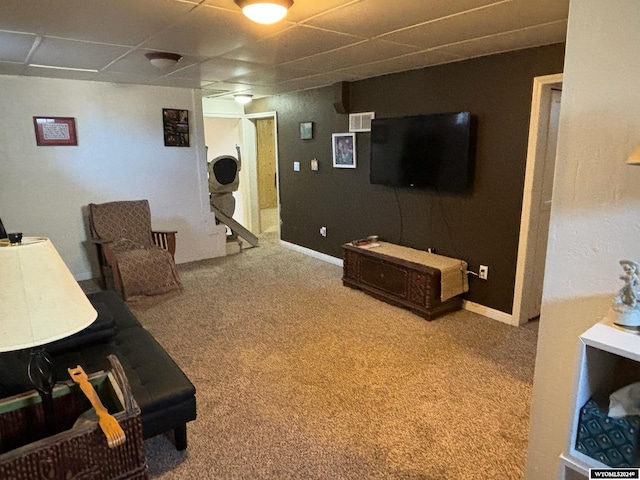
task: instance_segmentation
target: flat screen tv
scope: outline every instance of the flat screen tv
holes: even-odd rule
[[[377,118],[372,120],[371,135],[370,183],[383,185],[461,193],[469,191],[472,186],[475,150],[475,129],[472,124],[472,115],[468,112],[457,112],[390,118]]]

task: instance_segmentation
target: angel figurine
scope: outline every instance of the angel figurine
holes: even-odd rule
[[[625,273],[619,278],[624,281],[624,285],[619,291],[615,298],[611,309],[608,316],[615,324],[625,327],[640,327],[640,265],[636,262],[628,260],[621,260],[620,263]]]
[[[640,274],[640,266],[638,263],[628,260],[620,260],[620,264],[626,274],[619,278],[626,282],[620,290],[616,299],[616,303],[620,304],[620,303],[632,308],[636,308],[638,304],[639,296],[638,290],[640,286],[640,279],[638,275]]]

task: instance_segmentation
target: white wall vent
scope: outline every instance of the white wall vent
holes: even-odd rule
[[[371,122],[375,117],[375,112],[363,112],[361,113],[354,113],[349,115],[349,132],[367,132],[371,131]]]

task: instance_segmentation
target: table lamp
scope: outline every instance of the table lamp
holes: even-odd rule
[[[634,149],[634,150],[629,156],[626,162],[629,165],[640,165],[640,146],[639,146]]]
[[[96,319],[97,313],[48,238],[40,237],[25,237],[9,234],[9,239],[0,240],[0,271],[2,275],[2,284],[0,288],[0,353],[31,348],[28,370],[29,378],[41,396],[47,434],[55,433],[52,392],[56,381],[55,369],[50,357],[42,346],[48,343],[67,337],[84,329]]]

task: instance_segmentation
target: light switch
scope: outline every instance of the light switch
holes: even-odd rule
[[[299,172],[300,170],[300,162],[296,161],[295,163],[294,161],[294,171]]]
[[[314,158],[315,159],[312,159],[310,163],[310,167],[312,171],[318,171],[318,160]]]

